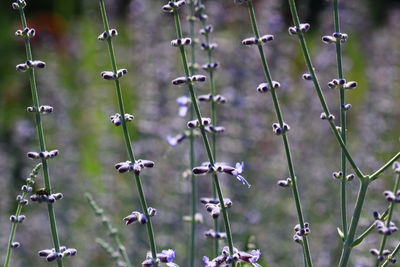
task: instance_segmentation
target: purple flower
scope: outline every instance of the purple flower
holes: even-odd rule
[[[176,255],[175,251],[171,249],[167,249],[169,250],[164,250],[160,253],[157,254],[157,258],[161,261],[160,262],[166,263],[167,266],[174,267],[179,266],[174,263],[173,262],[174,258],[175,260]]]
[[[180,117],[182,117],[186,116],[188,109],[190,101],[190,100],[191,99],[186,96],[181,96],[177,98],[176,101],[179,107],[179,109],[178,113]]]
[[[248,183],[246,179],[242,176],[240,175],[243,173],[244,169],[244,163],[242,162],[238,162],[237,164],[236,162],[235,169],[230,173],[234,176],[245,185],[246,185],[250,188],[251,185]]]

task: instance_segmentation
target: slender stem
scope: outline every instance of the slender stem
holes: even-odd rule
[[[12,249],[12,243],[13,243],[17,227],[17,223],[12,223],[12,226],[10,234],[8,243],[7,252],[5,260],[4,267],[8,267],[11,259],[13,247]],[[21,214],[22,209],[22,205],[20,204],[18,204],[17,209],[15,215],[18,218]],[[25,191],[22,195],[23,200],[24,199],[26,195]]]
[[[215,97],[216,94],[216,90],[214,74],[214,69],[210,69],[208,73],[209,82],[210,86],[210,94]],[[217,103],[212,98],[211,105],[211,119],[212,125],[217,125]],[[213,132],[211,135],[211,141],[212,151],[214,159],[216,158],[216,149],[217,135]],[[219,253],[219,240],[214,238],[214,257],[217,257]],[[213,57],[212,50],[208,48],[207,52],[208,64],[213,63]],[[219,233],[219,220],[215,218],[214,223],[214,231]],[[210,43],[210,37],[208,31],[205,34],[205,42],[208,46]],[[217,190],[213,184],[213,197],[216,198],[217,196]],[[206,20],[202,19],[202,25],[205,29],[206,25]]]
[[[38,134],[39,146],[41,151],[46,151],[46,147],[44,134],[43,127],[39,110],[39,99],[34,68],[28,68],[32,98],[33,104],[37,112],[35,112],[35,119],[37,134]],[[54,248],[58,253],[60,250],[60,244],[58,234],[55,214],[53,204],[48,203],[48,214]],[[51,181],[50,177],[48,164],[47,159],[43,158],[42,161],[44,181],[46,191],[52,193]],[[24,37],[26,53],[27,60],[33,60],[32,52],[30,44],[29,37]],[[23,9],[19,9],[20,19],[21,19],[22,27],[24,28],[28,27],[24,11]],[[58,267],[62,267],[63,265],[62,258],[58,258],[57,261]]]
[[[346,156],[342,148],[341,151],[341,170],[343,175],[343,179],[341,181],[341,193],[340,191],[341,199],[341,209],[342,227],[345,239],[347,235],[347,207],[346,186],[347,180],[345,179],[347,170],[346,165]],[[347,140],[346,136],[347,132],[346,121],[346,111],[344,107],[345,105],[345,89],[341,85],[339,90],[340,98],[340,118],[341,136],[344,144],[346,145]],[[342,49],[341,42],[336,42],[336,52],[337,68],[338,78],[343,79],[342,54]],[[340,25],[339,4],[339,0],[333,0],[334,24],[335,32],[341,32]]]
[[[192,172],[191,176],[192,198],[192,208],[191,231],[190,248],[189,267],[195,267],[196,249],[196,231],[197,223],[196,218],[198,197],[197,180],[194,174]],[[191,16],[189,20],[190,24],[190,36],[192,40],[191,47],[191,73],[195,72],[194,71],[196,60],[196,44],[194,41],[196,36],[195,31],[195,0],[190,0],[190,12]],[[193,129],[190,129],[189,144],[190,170],[195,167],[195,161],[194,138],[194,133]],[[190,120],[194,120],[194,109],[192,103],[190,106]]]
[[[375,222],[372,222],[368,228],[354,240],[353,245],[353,247],[361,243],[375,228]],[[389,212],[389,208],[387,209],[386,209],[384,213],[381,215],[380,219],[385,220],[386,220],[387,217]]]
[[[389,259],[390,259],[396,256],[396,255],[400,250],[400,242],[395,248],[393,251],[384,262],[380,267],[384,267],[386,266],[390,263]]]
[[[192,102],[195,112],[200,125],[200,129],[203,141],[208,157],[210,164],[214,165],[215,163],[210,144],[207,137],[204,126],[202,122],[202,117],[194,89],[193,84],[189,82],[188,86]],[[223,195],[220,186],[217,174],[214,172],[213,178],[217,193],[219,199],[224,220],[225,230],[227,235],[228,243],[230,254],[234,254],[232,234],[231,232],[229,218],[228,214],[227,209],[224,204]],[[190,76],[190,72],[186,55],[184,47],[180,46],[179,51],[180,49],[181,58],[185,74],[187,77]],[[175,24],[176,28],[177,38],[183,38],[179,13],[176,9],[174,15]]]
[[[118,249],[118,252],[124,261],[125,261],[126,267],[132,267],[132,265],[128,256],[126,250],[125,246],[123,245],[121,241],[118,233],[116,229],[114,229],[109,220],[104,213],[104,210],[101,208],[99,206],[96,202],[93,197],[90,193],[85,193],[84,195],[88,201],[89,204],[95,213],[95,215],[101,219],[104,226],[107,230],[111,238],[112,238]]]
[[[392,217],[394,209],[395,203],[393,202],[391,202],[389,206],[389,211],[388,216],[386,222],[386,227],[389,227]],[[379,256],[382,256],[383,252],[384,249],[387,241],[388,235],[384,235],[381,241],[379,253]],[[394,186],[393,191],[395,193],[399,190],[400,184],[400,175],[398,175]],[[380,262],[377,258],[375,265],[377,267],[379,266]]]
[[[381,174],[388,168],[399,158],[400,158],[400,152],[397,153],[397,154],[386,163],[379,169],[371,175],[370,176],[370,180],[372,181],[376,180],[379,176]]]
[[[327,104],[323,93],[314,67],[310,56],[304,35],[302,32],[298,32],[298,36],[303,54],[305,59],[308,70],[313,78],[313,83],[323,109],[324,113],[328,115],[331,113]],[[365,176],[363,174],[354,161],[351,155],[346,146],[346,145],[338,131],[334,122],[330,120],[327,120],[335,137],[337,141],[341,147],[347,159],[354,170],[357,176],[361,179]],[[295,26],[299,28],[300,24],[300,20],[298,14],[295,2],[295,0],[288,0],[290,9]]]
[[[135,178],[137,189],[140,199],[142,210],[148,220],[146,224],[147,228],[148,237],[150,245],[152,257],[155,259],[157,255],[157,251],[155,241],[153,228],[151,218],[148,212],[148,207],[143,189],[142,183],[139,174],[135,173]],[[122,124],[123,134],[127,151],[131,162],[135,162],[136,161],[132,147],[129,133],[127,128],[126,121],[124,118],[125,112],[121,86],[119,81],[117,78],[115,81],[116,91],[118,102],[119,109],[122,117]],[[107,38],[107,43],[113,71],[116,73],[117,71],[117,66],[115,54],[111,38]],[[100,8],[105,32],[109,32],[110,28],[105,7],[104,0],[99,0]]]
[[[344,243],[340,260],[338,267],[344,267],[348,265],[348,263],[351,251],[352,251],[354,239],[358,225],[362,209],[366,195],[369,184],[369,180],[367,176],[366,178],[361,179],[361,182],[359,192],[357,197],[355,209],[352,217],[349,231]]]
[[[282,136],[283,141],[288,164],[289,173],[292,180],[292,192],[295,202],[297,213],[298,219],[301,226],[304,227],[304,219],[297,183],[297,178],[295,174],[294,166],[291,154],[290,144],[286,132]],[[262,64],[265,77],[270,87],[276,115],[280,125],[283,125],[284,123],[282,112],[280,106],[278,97],[275,89],[273,85],[273,81],[263,49],[262,45],[259,43],[258,48],[261,59]],[[260,37],[259,31],[255,14],[254,7],[252,1],[248,1],[248,9],[251,21],[252,28],[256,38]],[[303,243],[305,258],[306,266],[312,267],[313,265],[307,236],[303,236]]]

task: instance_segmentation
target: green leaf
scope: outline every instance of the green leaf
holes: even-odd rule
[[[338,234],[342,240],[343,242],[345,239],[344,234],[338,226],[337,229]]]

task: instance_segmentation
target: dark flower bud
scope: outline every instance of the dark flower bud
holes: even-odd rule
[[[323,42],[327,44],[329,44],[336,43],[337,39],[335,37],[331,36],[323,36],[322,39]]]
[[[110,71],[103,71],[102,73],[101,71],[101,76],[106,80],[113,80],[117,79],[117,76],[114,72]]]
[[[353,174],[349,174],[346,176],[346,180],[348,181],[352,181],[354,179],[355,175]]]
[[[213,97],[212,94],[208,94],[204,95],[200,95],[196,98],[201,102],[207,102],[211,101]]]
[[[148,213],[150,217],[152,217],[156,215],[157,211],[155,208],[149,207],[148,208]]]
[[[292,36],[297,34],[297,30],[296,27],[289,27],[288,29],[289,35],[293,35]]]
[[[63,194],[61,193],[55,193],[51,195],[56,199],[54,200],[59,200],[63,198]]]
[[[258,44],[258,40],[259,42],[258,38],[254,37],[249,37],[251,38],[247,38],[243,40],[242,39],[242,44],[248,46],[254,45]]]
[[[43,113],[44,114],[52,113],[53,111],[53,107],[48,105],[43,105],[39,107],[39,112]]]
[[[226,99],[224,96],[217,94],[219,95],[215,95],[213,98],[214,102],[221,104],[225,104],[227,100]]]
[[[27,155],[28,158],[32,159],[36,159],[40,158],[40,154],[37,152],[28,152]]]
[[[374,256],[378,256],[379,254],[379,250],[374,248],[369,250],[370,254],[372,254]]]
[[[55,252],[54,252],[50,254],[46,257],[46,261],[51,262],[57,259],[62,257],[61,253]]]
[[[42,61],[38,60],[35,60],[32,62],[32,66],[36,68],[42,69],[46,67],[46,63]],[[28,62],[27,63],[28,65]]]
[[[186,77],[179,77],[175,79],[172,82],[173,85],[180,85],[188,83],[190,80],[190,78]]]
[[[148,221],[147,217],[143,214],[141,214],[140,213],[139,218],[138,220],[140,224],[146,224]]]
[[[189,45],[192,43],[192,39],[190,38],[179,38],[171,41],[171,45],[177,47]]]
[[[118,71],[117,69],[117,74],[116,74],[118,78],[119,78],[127,74],[128,70],[127,72],[127,69],[119,69]]]
[[[388,191],[384,191],[384,193],[383,193],[387,201],[391,202],[395,201],[396,197],[392,191],[386,190]]]
[[[352,81],[345,83],[343,86],[344,89],[355,89],[357,86],[357,82],[353,81]]]
[[[265,35],[260,37],[260,41],[265,44],[268,42],[269,42],[274,40],[274,36],[272,35]]]
[[[123,221],[125,221],[125,224],[128,225],[138,221],[139,219],[140,213],[135,211],[136,212],[131,212],[133,213],[129,215],[124,218],[123,217]]]
[[[302,75],[302,77],[303,79],[308,81],[313,79],[312,75],[308,73],[306,73]]]
[[[308,23],[304,23],[299,25],[299,29],[301,32],[305,32],[309,31],[310,27],[310,24]]]
[[[22,245],[18,242],[12,242],[11,244],[11,248],[18,248]]]
[[[194,175],[201,175],[205,174],[209,172],[209,168],[204,166],[199,166],[194,168],[193,167],[192,171]]]
[[[205,82],[206,80],[206,76],[202,75],[194,75],[190,77],[191,82]]]
[[[22,72],[24,72],[28,70],[29,68],[29,66],[27,64],[23,63],[24,64],[19,64],[16,66],[16,70]]]
[[[291,178],[288,178],[284,180],[280,180],[276,183],[280,186],[283,187],[288,187],[292,185],[292,181]]]

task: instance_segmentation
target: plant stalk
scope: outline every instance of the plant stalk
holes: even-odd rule
[[[194,89],[193,84],[189,82],[188,86],[194,110],[200,125],[200,129],[203,141],[208,157],[210,164],[214,165],[215,163],[211,147],[206,134],[204,126],[202,122],[202,117]],[[221,210],[223,215],[224,221],[225,230],[227,235],[229,250],[231,255],[234,254],[233,242],[228,213],[224,203],[222,191],[219,182],[218,175],[214,172],[213,179],[216,188],[218,197],[221,204]],[[190,72],[186,55],[184,47],[180,45],[179,49],[184,70],[186,77],[190,77]],[[181,38],[183,37],[180,19],[179,13],[176,9],[174,12],[174,16],[177,38]]]
[[[346,157],[345,152],[341,148],[341,170],[343,174],[341,182],[341,189],[340,193],[341,205],[341,211],[342,227],[345,239],[347,235],[347,204],[346,185],[347,181],[345,178],[347,174],[346,161]],[[345,89],[341,85],[339,90],[340,100],[340,116],[341,138],[346,146],[347,140],[346,111],[344,107],[346,103],[345,102]],[[342,54],[342,47],[340,42],[336,42],[336,51],[337,71],[339,79],[343,79]],[[339,0],[333,0],[334,24],[335,32],[341,33],[340,19],[339,8]]]
[[[286,156],[288,164],[288,168],[290,176],[292,180],[292,186],[291,186],[293,197],[294,197],[297,214],[300,225],[304,228],[304,218],[297,183],[297,178],[295,174],[294,166],[291,154],[290,144],[286,133],[283,133],[282,136]],[[282,112],[280,106],[279,100],[275,89],[273,85],[273,81],[263,49],[262,44],[258,44],[258,48],[261,59],[262,64],[265,77],[268,83],[270,88],[276,115],[279,123],[282,126],[284,123]],[[248,1],[248,9],[251,21],[252,28],[256,38],[260,39],[260,36],[255,13],[254,8],[252,1]],[[306,266],[312,267],[313,265],[307,236],[303,236],[303,243],[305,258]]]
[[[393,202],[391,202],[389,206],[389,211],[388,216],[386,222],[386,227],[389,227],[392,217],[394,209],[395,203]],[[384,235],[381,241],[379,252],[379,256],[382,256],[383,252],[384,249],[387,241],[388,235]],[[399,189],[400,185],[400,175],[398,175],[393,189],[393,191],[396,195],[396,193]],[[379,266],[380,262],[377,258],[375,265],[377,267]]]
[[[146,224],[148,237],[152,255],[153,259],[157,259],[157,252],[152,222],[148,212],[148,207],[147,203],[143,189],[142,183],[139,174],[134,173],[137,189],[140,199],[140,201],[143,212],[148,220]],[[121,86],[118,78],[117,80],[116,78],[115,83],[119,109],[122,117],[122,124],[123,134],[128,155],[131,162],[135,162],[136,160],[132,147],[130,136],[127,128],[126,121],[124,118],[125,112]],[[113,45],[111,38],[107,38],[108,48],[112,66],[113,72],[116,73],[118,69]],[[107,32],[109,32],[110,28],[105,7],[104,0],[99,0],[100,7],[104,29]]]
[[[40,151],[46,151],[46,146],[43,128],[40,112],[38,111],[40,106],[35,74],[35,68],[28,68],[33,105],[36,110],[35,115],[35,119],[36,129],[38,136]],[[57,227],[55,214],[53,204],[49,203],[47,204],[48,210],[48,214],[50,226],[54,248],[56,252],[60,252],[60,244]],[[42,162],[44,181],[46,191],[52,193],[52,188],[47,159],[43,158]],[[28,37],[24,37],[26,54],[27,60],[33,60],[32,52],[29,39]],[[24,11],[23,9],[19,9],[19,12],[22,25],[22,28],[28,28],[27,23]],[[58,267],[63,267],[62,258],[58,258],[57,261]]]
[[[340,260],[338,267],[346,267],[348,264],[349,259],[351,251],[352,251],[354,239],[358,225],[362,209],[365,199],[368,187],[370,182],[367,176],[366,178],[361,179],[360,183],[361,181],[359,192],[357,198],[354,212],[352,217],[349,231],[344,243]]]

